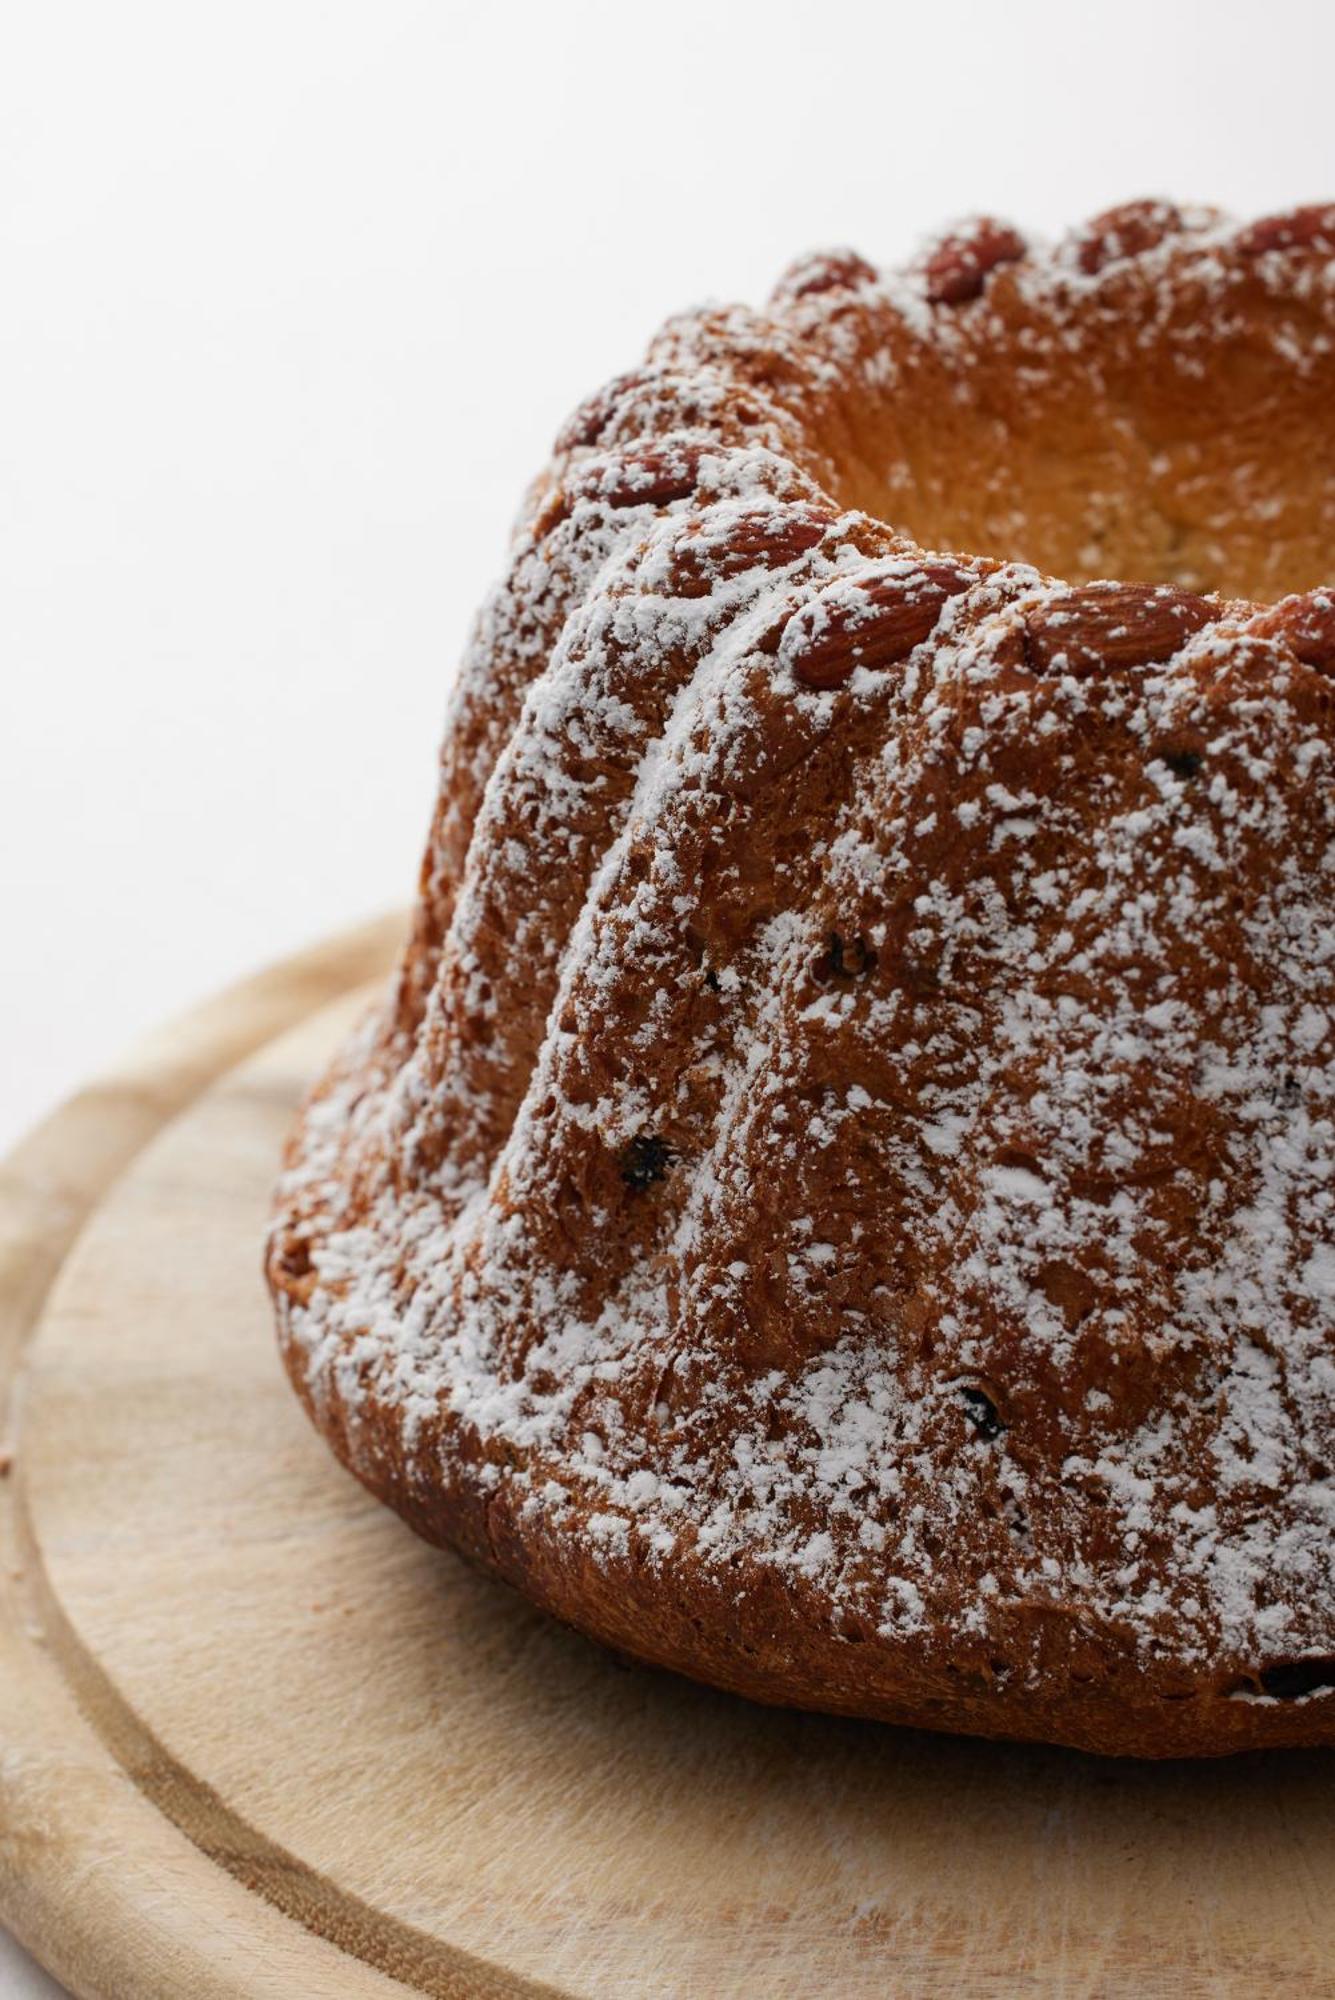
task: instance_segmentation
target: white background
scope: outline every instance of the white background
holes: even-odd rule
[[[1313,4],[891,4],[478,4],[164,4],[0,0],[0,1147],[135,1034],[246,970],[411,894],[444,693],[478,598],[500,565],[510,515],[569,407],[637,356],[665,313],[708,296],[759,300],[798,251],[841,242],[893,262],[934,224],[985,207],[1046,233],[1124,198],[1158,192],[1255,213],[1335,195],[1331,110],[1335,9]],[[0,1994],[54,1991],[0,1936]]]

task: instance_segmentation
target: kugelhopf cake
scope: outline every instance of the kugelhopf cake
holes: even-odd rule
[[[764,310],[699,310],[670,322],[645,361],[578,411],[524,508],[506,577],[484,605],[453,700],[415,919],[393,986],[306,1103],[279,1192],[267,1267],[291,1380],[341,1460],[425,1536],[463,1550],[560,1618],[624,1652],[771,1703],[1150,1756],[1335,1742],[1335,599],[1335,207],[1248,224],[1148,202],[1118,210],[1045,250],[991,220],[956,229],[893,275],[842,252],[796,265]]]

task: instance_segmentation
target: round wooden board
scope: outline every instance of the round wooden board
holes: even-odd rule
[[[1335,1995],[1335,1766],[1327,1754],[1146,1767],[766,1711],[662,1675],[628,1669],[411,1535],[339,1470],[304,1420],[278,1369],[258,1261],[269,1187],[296,1097],[387,962],[398,926],[385,923],[290,962],[165,1033],[115,1078],[64,1107],[9,1163],[0,1192],[0,1436],[13,1460],[0,1486],[0,1914],[78,1994],[127,2000],[428,1995],[748,1996]]]

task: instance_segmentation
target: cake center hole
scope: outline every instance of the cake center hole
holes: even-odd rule
[[[1313,311],[1296,299],[1210,316],[1197,300],[1151,331],[1147,307],[1121,321],[1073,325],[1061,347],[1041,328],[1003,328],[983,315],[954,329],[956,344],[893,358],[893,393],[868,385],[850,412],[840,459],[840,499],[881,517],[928,547],[1023,561],[1074,583],[1109,577],[1266,601],[1335,580],[1335,354]]]

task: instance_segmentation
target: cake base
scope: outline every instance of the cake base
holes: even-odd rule
[[[80,1995],[141,2000],[392,1995],[793,1996],[1335,1994],[1335,1910],[1322,1888],[1335,1866],[1335,1759],[1330,1752],[1256,1755],[1207,1764],[1136,1765],[760,1709],[668,1676],[624,1667],[453,1558],[422,1545],[334,1465],[283,1382],[258,1265],[274,1162],[303,1084],[325,1060],[401,931],[392,921],[293,960],[176,1026],[34,1133],[6,1167],[0,1194],[0,1496],[0,1916]]]

